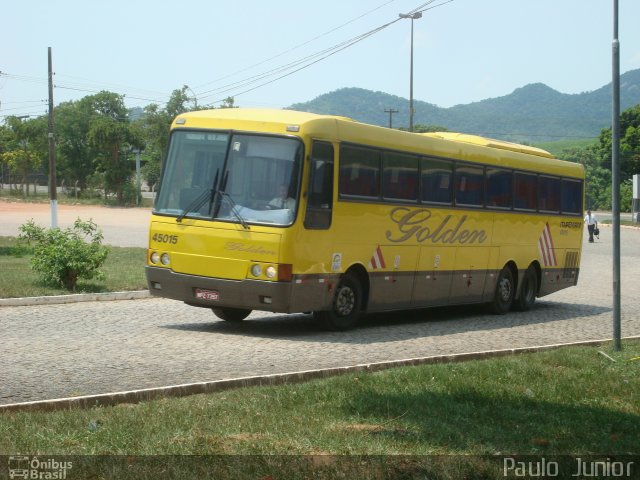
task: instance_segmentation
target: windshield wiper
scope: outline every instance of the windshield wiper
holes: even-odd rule
[[[242,216],[237,209],[237,205],[230,195],[228,193],[221,190],[217,190],[217,194],[221,197],[222,200],[226,200],[230,207],[230,209],[233,214],[238,220],[240,222],[244,229],[249,230],[250,228],[247,222]]]
[[[193,211],[197,211],[203,204],[211,199],[216,189],[212,189],[204,191],[190,203],[176,219],[176,223],[181,223],[188,213]]]
[[[209,211],[211,211],[211,207],[214,200],[214,194],[217,188],[219,172],[219,168],[218,167],[214,180],[213,187],[209,190],[204,191],[189,204],[177,218],[176,221],[177,223],[181,223],[182,221],[190,211],[197,211],[205,202],[209,201]]]
[[[214,212],[213,210],[212,218],[216,218],[221,208],[222,200],[226,200],[230,207],[231,212],[238,220],[245,230],[249,230],[250,228],[248,224],[236,208],[236,204],[229,194],[225,191],[229,175],[228,169],[222,176],[220,189],[215,188],[215,195],[212,201]],[[217,186],[218,172],[216,172],[216,182],[213,184]],[[217,201],[218,197],[221,200]]]

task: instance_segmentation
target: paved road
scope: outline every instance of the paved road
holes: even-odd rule
[[[604,211],[602,212],[594,212],[596,215],[597,220],[598,218],[598,222],[607,221],[612,221],[612,214],[613,213]],[[633,218],[631,213],[626,213],[622,212],[620,216],[621,221],[626,221],[631,222]]]
[[[26,307],[0,307],[0,404],[146,388],[251,375],[280,373],[428,356],[611,338],[612,326],[611,229],[603,227],[599,243],[585,245],[579,285],[541,299],[531,312],[496,316],[479,313],[478,308],[450,308],[369,317],[362,328],[346,333],[321,332],[317,329],[308,315],[283,315],[255,313],[239,326],[216,320],[210,311],[187,306],[175,301],[156,299]],[[640,230],[624,229],[622,233],[622,254],[623,336],[640,335]]]
[[[77,205],[58,205],[58,224],[62,229],[72,225],[77,218],[84,220],[92,219],[103,231],[105,244],[127,247],[131,246],[146,247],[151,210],[143,208],[124,208]],[[32,218],[36,224],[46,227],[51,227],[51,212],[49,203],[41,203],[37,204],[0,200],[0,236],[18,236],[20,226]]]

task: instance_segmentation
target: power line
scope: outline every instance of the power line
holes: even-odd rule
[[[98,82],[87,78],[58,73],[55,77],[60,78],[67,78],[73,80],[79,80],[82,82],[70,81],[64,81],[64,84],[68,86],[73,86],[77,88],[100,88],[105,87],[109,88],[114,87],[128,91],[135,92],[142,94],[150,94],[153,96],[159,96],[163,97],[166,96],[166,92],[162,92],[143,88],[134,87],[126,85],[114,83]]]
[[[232,73],[206,83],[195,86],[195,90],[203,87],[234,76],[271,61],[309,44],[338,30],[378,10],[387,5],[396,1],[397,0],[390,0],[375,8],[366,12],[363,14],[323,33],[291,48],[264,60],[252,65]]]
[[[45,108],[44,110],[32,111],[24,111],[7,115],[0,115],[0,119],[1,118],[5,119],[11,117],[32,116],[42,116],[47,114],[47,110]]]
[[[255,90],[292,75],[334,55],[356,44],[401,20],[397,18],[392,21],[352,38],[330,47],[289,63],[232,83],[198,93],[198,98],[208,98],[230,92],[234,92],[230,96],[238,96]],[[244,69],[211,82],[206,83],[200,86],[208,85],[261,65],[325,36],[395,1],[390,0],[345,23],[288,50]],[[68,83],[55,83],[54,88],[90,93],[99,93],[99,90],[84,87],[84,84]],[[8,74],[0,71],[0,76],[15,80],[34,83],[47,83],[47,78]],[[165,96],[161,99],[121,93],[125,98],[130,99],[160,103],[167,100],[171,95]],[[430,6],[437,0],[429,0],[410,12],[424,11],[433,9],[453,1],[449,0],[434,6]],[[220,98],[212,103],[218,103],[225,100]],[[270,80],[266,79],[278,75]],[[233,91],[240,88],[240,92]]]
[[[4,72],[0,72],[0,76],[13,80],[31,83],[44,84],[48,82],[48,78],[12,74]],[[62,83],[56,82],[53,88],[97,94],[105,89],[99,90],[78,86],[74,86],[74,83]],[[141,100],[156,103],[160,103],[165,102],[170,98],[170,94],[161,94],[163,98],[152,98],[135,95],[131,95],[127,93],[113,92],[124,96],[128,99]],[[136,90],[132,87],[124,87],[132,90]],[[97,81],[95,85],[101,85]]]
[[[199,93],[198,98],[206,98],[218,94],[231,91],[235,88],[242,88],[260,81],[264,79],[292,69],[296,69],[287,74],[282,75],[273,80],[259,85],[263,86],[290,75],[308,67],[337,53],[375,34],[399,20],[399,18],[393,21],[333,46],[305,57],[248,78],[214,89]],[[233,95],[236,96],[256,89],[255,88]],[[295,68],[301,66],[300,68]]]
[[[26,108],[31,108],[33,107],[26,106],[22,106],[20,107],[6,108],[2,108],[0,111],[4,112],[11,111],[19,110],[23,110]],[[16,103],[35,103],[35,101],[30,101],[32,102],[13,102]],[[38,103],[44,103],[47,101],[38,101]],[[4,104],[6,102],[3,102],[3,106]]]
[[[307,41],[258,63],[228,75],[196,87],[196,89],[236,75],[273,60],[338,30],[396,1],[390,0],[366,12]],[[101,92],[90,86],[95,85],[103,85],[109,87],[116,84],[108,84],[97,82],[84,78],[61,74],[56,74],[56,77],[76,78],[90,83],[66,82],[56,82],[54,88],[95,94]],[[243,88],[265,78],[266,72],[243,80],[200,93],[198,97],[206,98],[236,88]],[[124,93],[125,98],[160,103],[165,102],[170,98],[170,94],[147,90],[139,89],[122,85],[117,85],[119,91],[121,87],[129,91],[139,91],[159,94],[161,98],[152,98]],[[10,74],[0,71],[0,75],[10,79],[25,82],[47,84],[48,78]],[[284,68],[293,68],[310,58],[306,57],[285,66],[276,68],[269,72],[267,76],[277,74]],[[323,54],[325,51],[314,54],[311,57]]]
[[[285,73],[271,80],[263,82],[256,86],[239,92],[234,92],[231,96],[235,97],[250,92],[296,73],[332,56],[341,51],[352,46],[397,22],[402,18],[397,18],[392,21],[379,27],[323,50],[260,74],[214,89],[199,93],[197,98],[207,98],[219,94],[231,92],[236,88],[243,88],[261,81],[274,75],[291,70],[289,73]],[[427,7],[432,4],[437,0],[430,0],[411,11],[426,11],[444,5],[454,0],[448,0],[434,6]],[[219,99],[212,102],[215,103],[221,102],[225,99]]]
[[[92,90],[84,88],[77,88],[56,84],[53,86],[58,89],[62,89],[97,94],[104,90]],[[129,95],[125,93],[118,93],[128,99],[133,99],[147,101],[155,103],[160,103],[162,100],[136,96],[134,95]],[[117,93],[116,91],[112,93]]]
[[[20,101],[16,101],[2,102],[2,104],[16,104],[35,103],[39,103],[46,102],[46,100],[42,99],[44,100],[38,100]]]

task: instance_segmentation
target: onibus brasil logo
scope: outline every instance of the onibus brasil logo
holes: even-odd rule
[[[40,459],[36,456],[32,457],[24,456],[10,456],[8,459],[9,479],[13,479],[56,480],[62,480],[67,479],[67,473],[72,467],[72,462],[68,461],[60,461],[52,458]]]

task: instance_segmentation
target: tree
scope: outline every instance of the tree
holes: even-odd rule
[[[588,147],[568,149],[563,152],[559,158],[580,163],[585,166],[586,182],[586,207],[593,209],[612,209],[612,132],[611,128],[602,129],[597,143]],[[640,104],[621,113],[620,132],[621,201],[620,206],[622,211],[629,211],[631,206],[630,202],[631,190],[631,179],[633,175],[640,172]]]
[[[39,118],[24,121],[20,117],[10,117],[6,120],[7,126],[3,134],[5,144],[1,154],[3,163],[7,164],[11,172],[21,176],[24,194],[26,197],[29,192],[28,175],[41,166],[46,156],[45,140],[46,124]]]
[[[157,104],[152,104],[145,107],[143,116],[134,122],[133,126],[138,132],[143,144],[143,152],[141,157],[144,162],[142,169],[142,174],[149,187],[153,189],[159,178],[162,158],[167,146],[171,119],[166,111],[161,109]]]
[[[448,129],[444,127],[437,125],[431,125],[418,124],[414,125],[414,133],[440,132],[444,132],[448,131]]]
[[[184,86],[180,89],[175,89],[172,93],[168,102],[165,107],[165,112],[169,118],[169,125],[173,119],[180,114],[191,110],[186,105],[191,101],[191,97],[188,96],[187,91],[188,87]]]
[[[640,103],[636,106],[626,110],[620,115],[620,171],[621,181],[628,180],[635,174],[640,173]],[[599,139],[599,144],[597,149],[600,159],[601,165],[610,171],[612,162],[612,128],[602,129]]]
[[[89,127],[87,135],[88,144],[98,151],[96,170],[104,172],[106,187],[115,192],[119,204],[125,204],[124,187],[133,170],[133,166],[128,162],[123,161],[122,156],[124,150],[133,143],[138,143],[131,133],[128,117],[128,111],[124,104],[124,96],[104,91],[95,95],[84,97],[80,102],[81,113],[87,115],[89,119]]]
[[[94,160],[96,153],[89,143],[88,136],[91,116],[86,111],[82,111],[80,102],[63,102],[55,109],[57,149],[57,168],[60,176],[73,184],[77,182],[80,189],[84,190],[87,186],[87,179],[95,170]]]
[[[237,108],[235,105],[235,98],[230,96],[224,99],[220,108],[224,109],[227,108]]]

